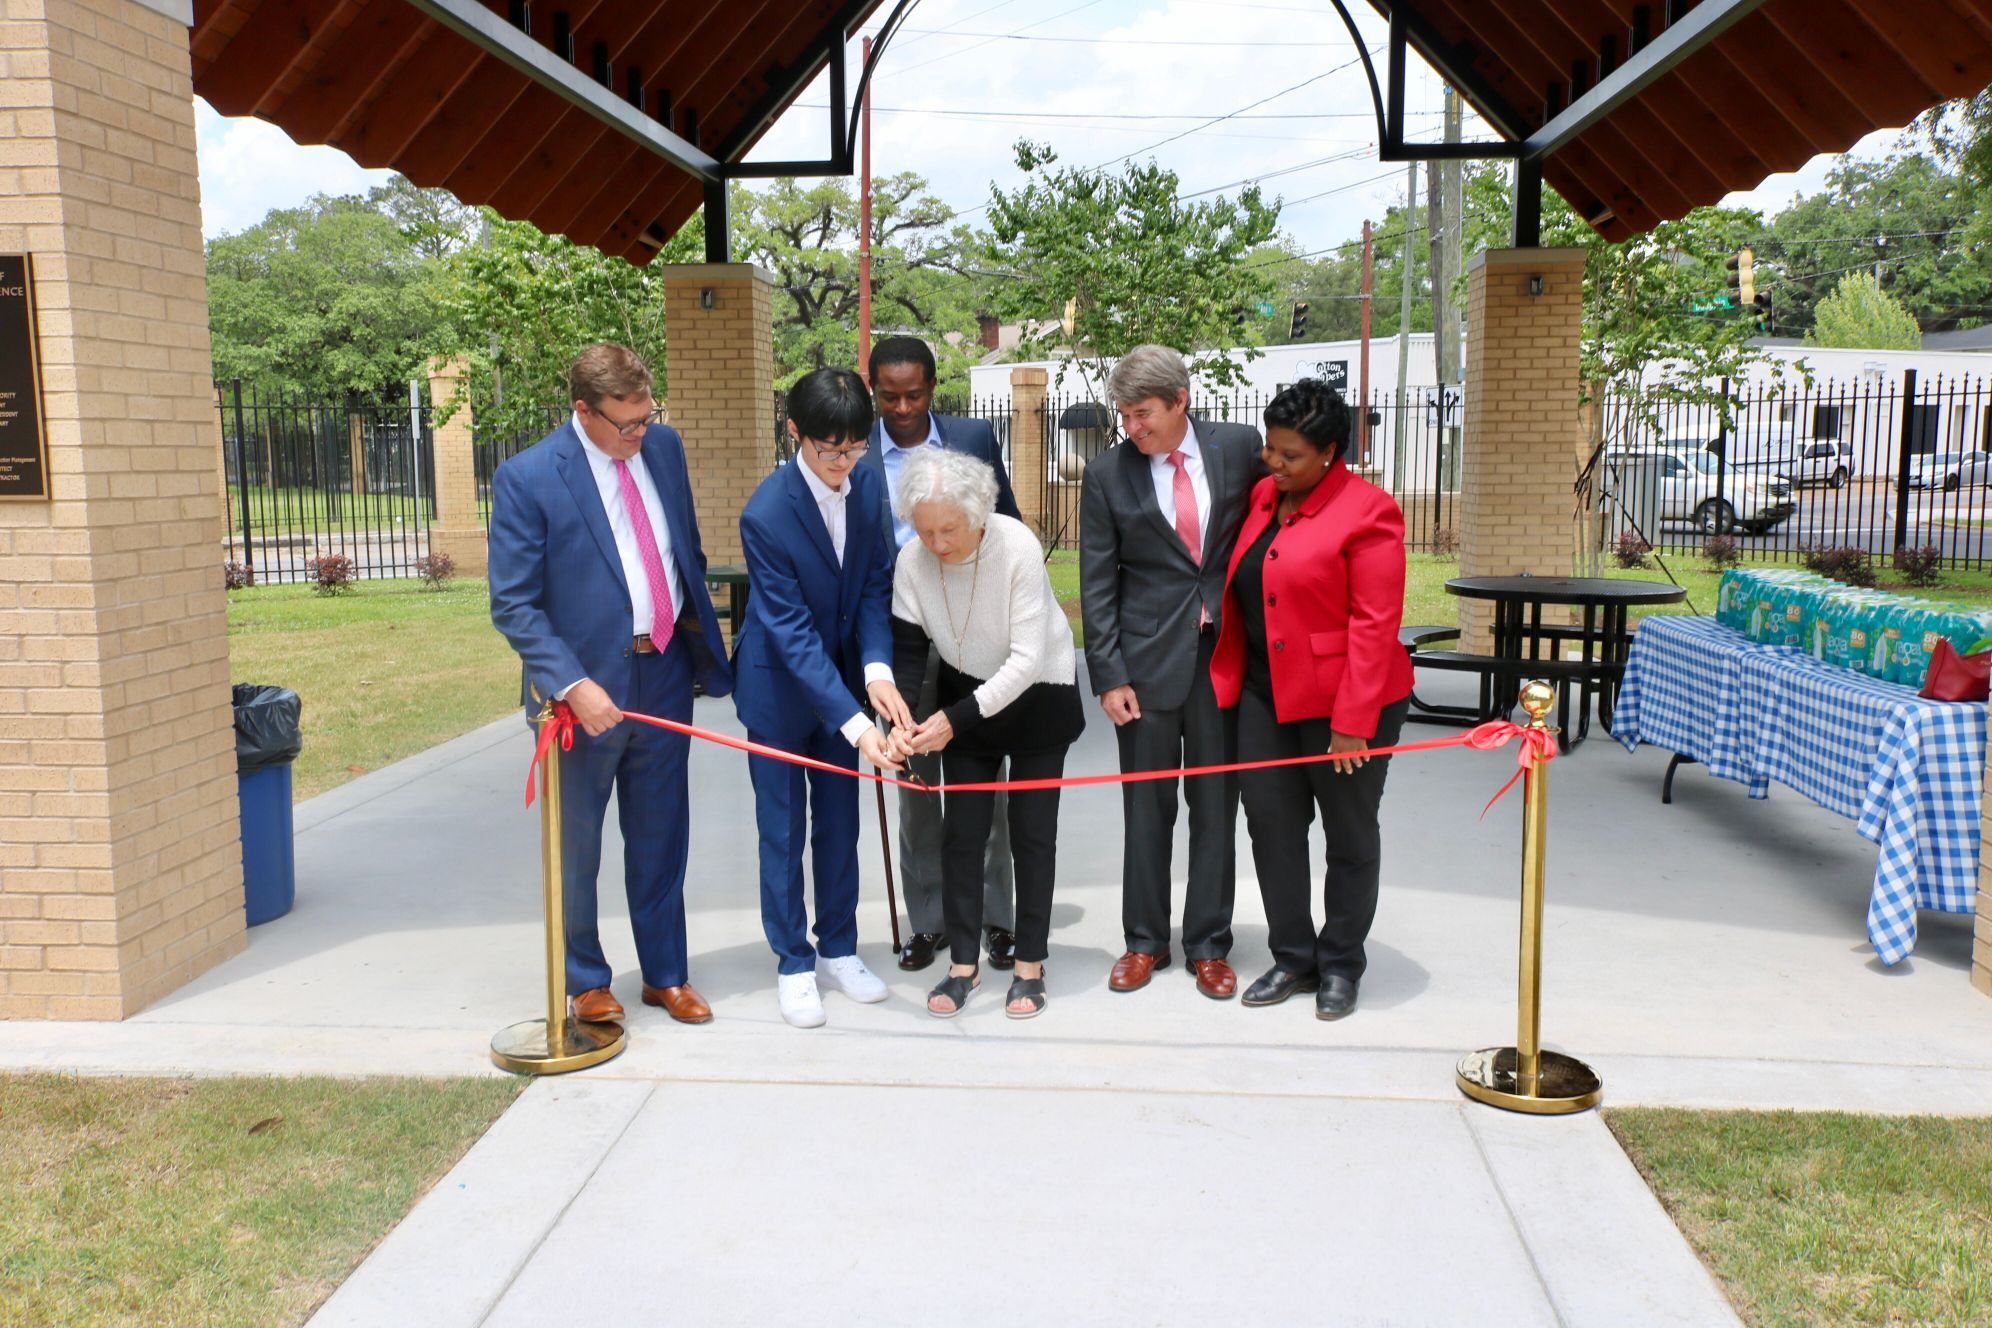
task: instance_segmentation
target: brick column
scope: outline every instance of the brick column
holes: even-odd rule
[[[226,634],[218,423],[212,385],[188,33],[191,11],[167,15],[135,0],[7,0],[0,28],[0,251],[31,253],[37,278],[52,500],[0,503],[0,1017],[114,1020],[137,1010],[244,948],[245,929]]]
[[[1044,410],[1047,393],[1048,372],[1044,369],[1019,367],[1011,370],[1010,476],[1014,493],[1024,520],[1042,539],[1046,536],[1044,524],[1048,441]]]
[[[1460,575],[1570,575],[1573,569],[1572,500],[1573,458],[1583,436],[1579,410],[1579,360],[1584,252],[1577,248],[1486,250],[1470,260],[1464,430],[1459,508]],[[1490,605],[1462,599],[1459,603],[1463,649],[1489,651]],[[1540,296],[1529,293],[1534,278],[1540,278]]]
[[[450,555],[459,574],[483,578],[488,572],[487,535],[479,519],[474,454],[474,416],[465,384],[467,368],[463,358],[435,357],[428,368],[431,407],[439,411],[465,394],[450,419],[432,430],[434,461],[436,515],[429,534],[429,549]]]
[[[665,272],[667,359],[668,387],[672,424],[684,437],[702,543],[712,565],[738,564],[742,557],[737,521],[749,495],[774,466],[772,317],[774,280],[769,272],[748,264],[671,265]]]

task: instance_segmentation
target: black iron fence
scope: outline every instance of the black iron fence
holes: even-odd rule
[[[226,560],[248,567],[260,583],[309,581],[311,560],[327,554],[351,558],[360,577],[417,576],[416,562],[424,555],[435,510],[435,481],[430,406],[419,383],[396,397],[315,401],[234,382],[217,386],[227,504]]]
[[[1992,542],[1992,388],[1980,377],[1920,377],[1914,369],[1886,378],[1878,368],[1860,379],[1729,393],[1731,426],[1715,407],[1661,412],[1656,428],[1620,402],[1607,402],[1603,418],[1616,423],[1579,479],[1576,494],[1599,550],[1633,538],[1663,550],[1702,551],[1715,536],[1733,541],[1735,555],[1749,561],[1788,560],[1814,548],[1859,548],[1884,563],[1899,549],[1934,549],[1944,567],[1983,568]]]

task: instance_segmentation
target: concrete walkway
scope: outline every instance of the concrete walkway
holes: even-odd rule
[[[759,923],[745,759],[703,745],[693,752],[692,978],[716,1009],[714,1025],[686,1029],[641,1006],[625,917],[605,893],[604,937],[630,1017],[631,1049],[585,1075],[536,1084],[323,1309],[320,1324],[512,1324],[559,1313],[598,1323],[765,1323],[800,1307],[819,1322],[1181,1322],[1214,1313],[1349,1323],[1727,1323],[1730,1312],[1597,1117],[1520,1119],[1463,1102],[1451,1078],[1462,1051],[1513,1040],[1519,802],[1477,819],[1513,755],[1448,752],[1399,759],[1385,800],[1386,882],[1358,1015],[1320,1024],[1304,1000],[1262,1011],[1201,999],[1178,964],[1134,996],[1104,989],[1119,939],[1120,812],[1112,789],[1067,794],[1046,1016],[1024,1025],[1004,1019],[998,979],[954,1022],[928,1018],[921,1001],[934,976],[893,969],[869,793],[861,954],[893,985],[890,1001],[866,1008],[829,995],[829,1027],[801,1033],[781,1024]],[[1874,850],[1845,822],[1782,791],[1761,804],[1691,768],[1659,806],[1660,753],[1627,755],[1600,737],[1553,767],[1544,1037],[1602,1072],[1608,1103],[1992,1113],[1992,1004],[1969,988],[1970,918],[1925,914],[1915,958],[1884,971],[1862,935]],[[0,1024],[0,1066],[102,1073],[489,1073],[488,1037],[541,1005],[537,816],[520,806],[530,743],[510,719],[305,803],[298,814],[299,906],[253,933],[248,952],[122,1025]],[[1236,963],[1247,981],[1266,965],[1264,921],[1241,827]],[[1112,737],[1096,715],[1068,768],[1112,770]],[[729,703],[700,702],[699,723],[736,732]]]

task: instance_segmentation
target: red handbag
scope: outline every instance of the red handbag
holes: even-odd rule
[[[1960,655],[1948,640],[1940,638],[1932,651],[1924,685],[1918,695],[1925,698],[1946,701],[1986,701],[1992,689],[1992,652]]]

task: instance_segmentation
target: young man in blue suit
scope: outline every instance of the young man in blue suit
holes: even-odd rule
[[[930,347],[917,338],[896,335],[877,342],[868,365],[879,417],[862,464],[882,478],[888,504],[897,498],[899,473],[906,459],[923,448],[939,447],[976,457],[993,467],[998,487],[996,511],[1009,517],[1021,517],[992,427],[987,421],[939,414],[931,410],[938,369]],[[901,793],[899,799],[899,862],[912,935],[898,961],[901,969],[915,972],[931,965],[937,950],[945,950],[941,879],[942,824],[939,798]],[[999,793],[985,862],[984,918],[992,967],[1009,970],[1015,963],[1014,885],[1004,798]],[[919,721],[935,710],[939,657],[930,652],[921,695],[908,698]],[[908,758],[909,769],[932,785],[941,784],[940,755],[932,753]],[[913,527],[889,511],[895,549],[914,539]]]
[[[864,382],[850,370],[824,368],[802,377],[787,396],[787,417],[797,456],[762,482],[742,512],[740,527],[751,592],[735,654],[737,710],[751,740],[855,771],[860,753],[876,767],[897,770],[883,733],[864,712],[866,703],[894,724],[910,726],[913,721],[893,682],[890,613],[895,548],[876,476],[858,466],[873,417]],[[750,754],[750,777],[755,795],[763,927],[778,960],[779,1010],[797,1028],[825,1023],[818,980],[862,1003],[884,1000],[887,988],[857,957],[859,780]],[[810,944],[802,879],[805,836],[811,853],[816,906],[815,945]]]
[[[683,892],[688,850],[687,737],[623,720],[623,709],[690,722],[695,676],[712,696],[724,695],[733,685],[705,581],[706,562],[696,521],[682,440],[657,420],[652,377],[645,363],[625,346],[598,344],[583,350],[569,370],[573,415],[558,430],[497,468],[489,534],[491,619],[523,661],[522,695],[530,719],[545,696],[567,701],[582,729],[561,763],[567,982],[575,1018],[592,1022],[623,1018],[598,936],[596,894],[603,820],[611,790],[617,794],[629,907],[642,973],[641,998],[686,1024],[710,1021],[711,1009],[689,983]]]

